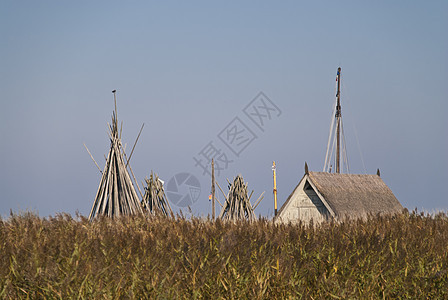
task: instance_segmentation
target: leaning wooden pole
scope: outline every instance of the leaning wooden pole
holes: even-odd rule
[[[212,185],[211,189],[212,195],[212,219],[215,220],[215,185],[214,168],[214,160],[213,158],[211,164],[212,172],[212,176],[211,174],[212,181]]]

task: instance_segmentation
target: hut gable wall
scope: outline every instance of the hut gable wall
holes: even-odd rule
[[[328,213],[326,208],[312,187],[308,182],[306,176],[299,184],[290,196],[289,199],[282,208],[278,216],[281,222],[294,222],[301,221],[307,224],[313,219],[313,223],[319,223],[325,220]]]

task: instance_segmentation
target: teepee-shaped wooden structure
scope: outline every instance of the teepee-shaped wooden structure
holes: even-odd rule
[[[143,214],[139,199],[133,183],[127,169],[129,160],[126,157],[121,141],[121,133],[118,132],[117,115],[115,92],[114,92],[115,110],[112,116],[112,125],[109,125],[110,132],[109,133],[111,144],[109,153],[106,160],[106,164],[102,172],[102,176],[88,220],[92,220],[96,217],[101,216],[116,217],[128,215],[134,215]]]
[[[249,197],[248,194],[248,183],[245,183],[243,177],[239,174],[234,180],[232,184],[229,181],[229,191],[226,197],[226,201],[225,201],[220,213],[219,218],[223,220],[234,221],[241,220],[245,220],[254,221],[256,218],[254,211],[255,207],[259,204],[262,198],[263,193],[256,202],[254,206],[250,203],[250,199],[253,193],[253,190]]]
[[[158,215],[169,216],[174,217],[174,215],[165,194],[164,190],[163,183],[155,173],[151,172],[150,177],[145,179],[147,185],[145,188],[145,193],[142,200],[142,204],[143,210],[147,213],[151,215]]]

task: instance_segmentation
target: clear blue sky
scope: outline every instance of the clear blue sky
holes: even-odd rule
[[[352,173],[365,173],[359,154],[363,156],[367,172],[373,174],[380,168],[383,179],[406,208],[431,211],[448,208],[445,186],[448,181],[448,96],[448,2],[444,1],[276,1],[239,1],[229,2],[193,1],[129,1],[1,1],[0,6],[0,171],[0,215],[7,215],[10,211],[33,210],[44,216],[62,212],[88,214],[101,177],[83,146],[84,141],[102,167],[109,148],[107,127],[113,108],[112,90],[117,89],[119,119],[123,121],[123,140],[129,152],[143,122],[145,126],[131,163],[139,182],[153,170],[166,181],[179,172],[189,172],[199,179],[202,187],[200,198],[191,208],[197,216],[209,212],[210,181],[195,164],[193,159],[211,140],[234,161],[218,177],[221,187],[225,186],[225,179],[241,173],[257,196],[266,190],[266,197],[257,209],[258,215],[271,216],[273,212],[271,163],[277,161],[279,204],[284,202],[303,175],[305,160],[313,171],[322,171],[334,96],[336,68],[341,65],[343,77],[342,104],[349,158]],[[228,151],[217,136],[237,116],[258,136],[238,157]],[[261,90],[282,112],[267,123],[262,132],[244,114],[243,109]]]

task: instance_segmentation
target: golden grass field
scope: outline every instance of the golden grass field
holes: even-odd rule
[[[6,219],[0,219],[0,298],[5,299],[124,299],[128,298],[187,299],[273,299],[303,298],[308,299],[358,299],[427,298],[448,299],[448,217],[444,212],[433,216],[406,211],[399,215],[386,217],[372,216],[366,221],[349,221],[318,226],[288,225],[274,225],[271,221],[263,219],[253,222],[228,223],[178,216],[174,219],[164,218],[123,218],[116,220],[103,219],[90,223],[85,217],[60,214],[54,217],[41,218],[32,213],[12,214]]]

